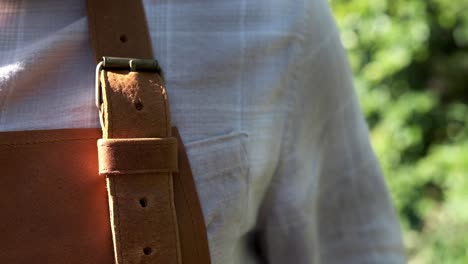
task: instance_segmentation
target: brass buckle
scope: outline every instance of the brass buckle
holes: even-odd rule
[[[122,58],[120,57],[103,57],[102,61],[97,64],[96,71],[95,85],[96,89],[95,91],[96,99],[96,105],[99,110],[102,103],[102,94],[100,82],[99,78],[101,70],[127,70],[133,72],[155,72],[162,76],[162,71],[157,60],[151,59]]]

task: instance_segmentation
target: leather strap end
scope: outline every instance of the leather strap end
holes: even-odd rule
[[[146,138],[124,139],[98,139],[98,146],[99,168],[99,174],[104,175],[135,174],[161,172],[178,172],[177,151],[177,139],[173,137],[167,138]]]

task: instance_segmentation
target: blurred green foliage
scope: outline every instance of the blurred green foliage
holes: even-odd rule
[[[384,171],[403,228],[409,263],[468,263],[468,0],[330,0],[355,76],[355,85],[371,131],[371,139]]]

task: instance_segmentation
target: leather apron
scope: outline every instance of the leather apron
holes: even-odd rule
[[[210,263],[206,229],[189,162],[177,128],[171,126],[169,102],[160,67],[154,59],[143,7],[141,1],[123,0],[88,0],[88,15],[91,38],[98,68],[96,74],[97,114],[101,119],[102,129],[72,129],[8,132],[0,133],[0,211],[0,263],[128,263],[201,264]]]

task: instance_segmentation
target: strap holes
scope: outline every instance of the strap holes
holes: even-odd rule
[[[139,201],[141,207],[143,207],[143,208],[147,207],[147,199],[145,198],[141,198]]]
[[[128,40],[126,35],[125,34],[121,34],[123,35],[120,35],[119,40],[120,38],[121,43],[126,43],[127,41]]]
[[[150,255],[152,253],[152,249],[150,247],[146,247],[143,249],[143,253],[146,255]]]
[[[135,102],[134,105],[136,109],[136,110],[141,111],[143,109],[143,105],[141,101],[139,100]]]

